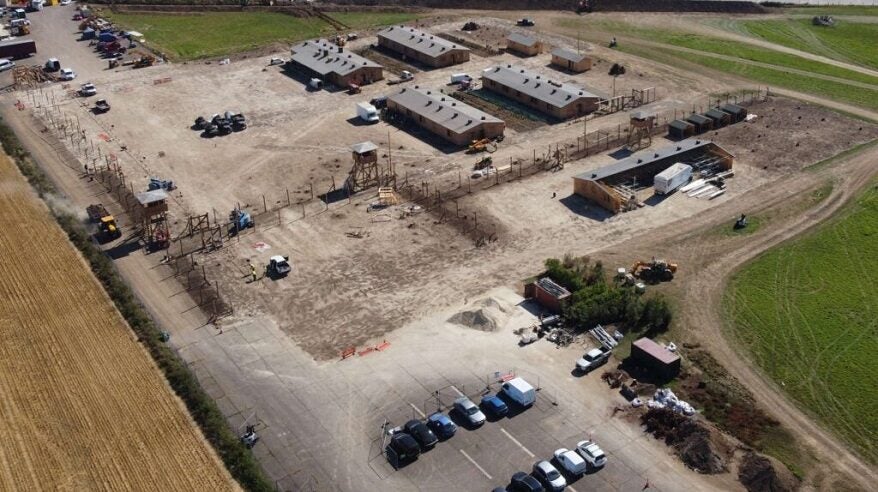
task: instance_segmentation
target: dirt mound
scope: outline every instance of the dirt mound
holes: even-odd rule
[[[781,464],[769,458],[750,451],[741,460],[739,468],[738,480],[744,485],[749,492],[784,492],[796,490],[799,484],[797,479]]]
[[[452,316],[448,321],[465,327],[488,332],[493,332],[505,324],[508,319],[511,308],[508,304],[491,297],[476,302],[474,309],[462,311]]]
[[[646,426],[646,430],[672,447],[684,463],[691,468],[701,473],[710,474],[722,473],[728,470],[728,459],[714,440],[711,430],[693,419],[678,414],[668,409],[655,408],[648,411],[641,417],[641,422]]]

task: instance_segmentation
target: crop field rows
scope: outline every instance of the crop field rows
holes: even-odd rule
[[[6,156],[0,156],[0,255],[0,334],[5,342],[0,347],[0,390],[2,394],[0,436],[0,490],[235,490],[234,483],[144,349],[139,344],[85,264],[56,223]]]

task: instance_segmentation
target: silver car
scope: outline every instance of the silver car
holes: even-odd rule
[[[486,421],[486,417],[476,404],[466,397],[460,397],[453,402],[454,409],[467,419],[470,424],[474,426],[480,426]]]
[[[565,489],[567,485],[566,480],[554,466],[548,461],[543,460],[534,464],[532,474],[536,478],[547,485],[552,492],[559,492]]]

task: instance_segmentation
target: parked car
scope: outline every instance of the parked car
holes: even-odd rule
[[[454,409],[458,411],[461,415],[465,417],[470,424],[474,426],[480,426],[486,421],[486,417],[470,399],[466,397],[460,397],[453,402]]]
[[[2,58],[1,60],[0,58],[0,72],[5,71],[11,69],[15,66],[14,62],[6,58]]]
[[[534,403],[536,399],[536,393],[534,388],[522,378],[516,377],[502,384],[502,391],[511,399],[523,407],[528,407]]]
[[[601,365],[607,362],[612,352],[603,348],[596,348],[588,351],[576,362],[576,366],[579,371],[584,373],[588,372]]]
[[[61,6],[64,6],[69,5],[73,2],[70,0],[61,0],[60,3]]]
[[[96,87],[91,83],[82,84],[79,93],[81,97],[88,97],[96,95],[97,93]]]
[[[566,480],[554,466],[549,461],[543,460],[534,464],[532,474],[539,481],[548,486],[549,489],[554,492],[561,492],[567,485]]]
[[[565,448],[560,448],[554,452],[554,456],[558,464],[569,473],[574,476],[578,476],[584,474],[587,470],[586,460],[576,452]]]
[[[505,402],[496,395],[490,394],[482,398],[481,403],[482,408],[498,418],[505,416],[508,412],[508,407]]]
[[[419,420],[413,419],[406,423],[404,427],[405,432],[413,436],[418,442],[422,450],[427,450],[433,448],[438,441],[436,436],[425,423]]]
[[[410,435],[404,432],[395,432],[391,437],[388,447],[388,456],[395,458],[397,463],[407,462],[416,459],[420,453],[420,448],[416,440]]]
[[[457,427],[446,414],[440,412],[436,412],[427,417],[427,424],[440,439],[447,439],[451,437],[455,434]]]
[[[602,467],[606,464],[607,460],[606,454],[604,452],[597,444],[589,440],[581,441],[577,444],[577,452],[588,462],[590,466],[597,468]]]
[[[76,75],[76,73],[70,68],[63,68],[60,72],[60,79],[62,80],[69,81],[75,79]]]
[[[544,492],[544,489],[537,479],[524,472],[517,472],[512,476],[510,484],[512,492]]]

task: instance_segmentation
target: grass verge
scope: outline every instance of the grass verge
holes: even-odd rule
[[[50,209],[56,220],[89,264],[94,274],[138,338],[143,343],[177,395],[182,399],[191,415],[233,476],[244,489],[254,491],[270,491],[274,490],[251,453],[231,430],[213,399],[208,396],[187,364],[179,358],[173,350],[161,340],[161,332],[115,269],[112,261],[94,242],[81,221],[74,216],[50,205]],[[0,121],[0,143],[41,198],[56,192],[53,184],[33,161],[16,136],[8,126]]]
[[[878,462],[878,415],[874,411],[874,402],[878,400],[878,387],[871,383],[878,375],[878,364],[873,355],[878,348],[878,294],[873,273],[878,266],[878,187],[875,183],[834,220],[799,240],[762,255],[735,275],[731,281],[724,302],[732,333],[752,355],[756,363],[806,409],[850,443],[856,451],[872,463]]]
[[[773,43],[816,54],[873,68],[878,68],[878,49],[873,45],[878,38],[878,24],[849,22],[840,21],[836,26],[830,27],[814,26],[810,20],[802,19],[766,21],[746,21],[741,23],[745,30],[752,35]]]

